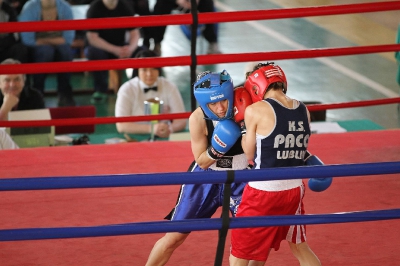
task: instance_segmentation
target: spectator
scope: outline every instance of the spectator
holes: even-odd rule
[[[45,107],[45,106],[42,94],[38,90],[25,86],[26,75],[22,74],[2,74],[0,77],[0,88],[1,92],[0,99],[0,120],[8,120],[8,113],[13,110],[22,110],[41,109]],[[8,64],[20,64],[19,60],[11,59],[7,59],[0,63],[3,65]]]
[[[171,13],[173,9],[180,8],[185,12],[189,12],[191,5],[190,0],[157,0],[157,1],[154,7],[153,15],[163,15]],[[218,47],[218,43],[217,24],[206,24],[204,29],[202,33],[204,37],[209,43],[207,54],[220,54],[221,52]],[[154,42],[154,46],[153,50],[159,55],[161,55],[161,43],[166,30],[166,26],[160,26],[158,27],[151,27],[149,31]],[[212,0],[197,0],[198,5],[197,8],[199,12],[215,12],[214,1]]]
[[[140,35],[139,29],[131,27],[133,28],[120,28],[97,30],[88,30],[86,36],[88,41],[88,45],[86,49],[86,55],[89,60],[102,60],[124,58],[130,58],[135,57],[138,52],[144,48],[138,46]],[[96,0],[91,3],[87,13],[87,19],[96,18],[127,17],[134,16],[134,11],[132,6],[124,0]],[[95,104],[105,102],[107,98],[108,84],[108,71],[93,71],[94,79],[94,86],[95,92],[92,97],[91,102]],[[129,37],[126,43],[126,32],[129,32]]]
[[[137,116],[144,115],[144,101],[153,98],[158,97],[163,101],[164,113],[178,113],[185,112],[183,100],[177,87],[165,78],[161,76],[161,69],[155,68],[140,68],[134,71],[138,76],[128,81],[122,85],[118,92],[115,110],[115,117],[130,116]],[[159,122],[153,126],[155,135],[162,138],[168,138],[171,133],[183,130],[186,126],[186,119],[175,119],[171,123],[164,121]],[[125,122],[116,124],[117,129],[120,133],[137,134],[147,134],[151,133],[151,126],[150,122]],[[137,58],[154,57],[158,56],[153,51],[143,50],[137,54]],[[148,90],[149,87],[153,89]]]
[[[133,5],[135,13],[141,16],[147,16],[151,15],[151,13],[149,7],[149,1],[147,0],[129,0],[133,2]],[[143,40],[143,44],[142,45],[146,47],[148,50],[150,47],[150,27],[144,27],[140,29],[141,38],[142,36]]]
[[[67,31],[25,32],[21,33],[22,42],[30,48],[33,62],[54,62],[72,61],[73,57],[72,51],[70,46],[74,39],[75,32],[72,29]],[[24,5],[19,18],[20,21],[44,21],[67,20],[73,19],[72,10],[69,4],[63,0],[30,0]],[[72,95],[72,88],[70,82],[70,73],[57,73],[57,86],[59,97],[58,106],[74,106],[75,102]],[[33,83],[34,87],[44,93],[45,85],[45,81],[47,74],[42,73],[33,75]]]
[[[286,95],[287,89],[287,81],[283,69],[271,63],[257,65],[248,75],[244,86],[254,103],[245,109],[242,145],[248,160],[254,162],[253,170],[280,167],[296,167],[304,165],[304,156],[307,150],[311,133],[310,126],[310,115],[305,105],[301,102],[290,98]],[[271,250],[279,250],[281,241],[286,240],[293,254],[299,260],[299,265],[320,266],[320,261],[308,245],[306,239],[306,225],[292,225],[288,226],[277,226],[246,228],[239,228],[231,230],[231,247],[230,266],[265,265]],[[236,217],[255,216],[290,215],[305,215],[303,200],[305,189],[302,179],[268,180],[266,176],[265,181],[250,181],[244,189],[241,202],[238,208]],[[294,178],[296,171],[292,171]]]
[[[6,1],[9,5],[9,6],[13,8],[14,11],[15,9],[16,15],[19,15],[24,5],[27,1],[28,0],[6,0]]]
[[[27,47],[23,45],[20,41],[18,33],[0,33],[0,62],[8,58],[14,58],[24,63],[28,63],[28,51]],[[0,0],[0,23],[7,22],[17,22],[17,15],[15,11],[8,3],[3,0]]]

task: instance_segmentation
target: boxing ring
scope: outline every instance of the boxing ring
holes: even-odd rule
[[[4,167],[0,168],[0,186],[2,201],[0,208],[0,265],[143,265],[155,241],[165,232],[188,230],[195,231],[174,254],[169,265],[204,265],[226,265],[229,252],[229,239],[218,243],[217,231],[224,232],[229,228],[295,224],[309,224],[308,235],[310,245],[324,265],[392,265],[400,259],[397,249],[400,237],[398,230],[400,214],[400,200],[398,196],[400,169],[400,129],[389,130],[313,135],[309,150],[324,160],[325,166],[272,169],[253,171],[216,172],[206,175],[185,172],[192,159],[189,142],[132,143],[107,145],[87,145],[72,147],[54,147],[0,151]],[[333,185],[321,194],[307,190],[305,199],[306,215],[301,217],[292,216],[229,218],[225,209],[219,212],[211,219],[199,219],[187,221],[160,221],[173,207],[180,183],[228,183],[234,181],[297,178],[305,179],[334,176]],[[120,69],[140,66],[193,65],[193,56],[176,58],[109,60],[105,62],[85,62],[29,64],[18,66],[0,66],[0,73],[27,73],[98,70],[107,68]],[[400,50],[400,45],[384,45],[372,47],[341,48],[231,55],[196,56],[197,64],[211,64],[219,62],[270,60],[327,56]],[[1,126],[35,126],[93,124],[160,119],[187,118],[189,113],[182,114],[115,118],[60,119],[47,121],[18,121],[0,122]],[[336,8],[310,9],[310,13],[304,13],[304,9],[273,12],[283,17],[301,16],[329,12],[347,12],[400,9],[400,0],[378,6],[370,5],[351,5],[350,9]],[[199,22],[224,22],[236,19],[248,19],[249,14],[256,19],[271,19],[269,11],[238,14],[222,14],[217,17],[199,13]],[[156,22],[170,24],[191,24],[190,15],[165,15],[166,21],[156,20],[147,21],[143,18],[115,19],[115,22],[148,26]],[[400,97],[354,103],[343,103],[309,106],[310,111],[371,105],[399,103]],[[51,25],[39,22],[40,29],[88,29],[92,25],[99,29],[99,21],[73,24],[60,22]],[[268,263],[280,265],[297,265],[284,243],[279,252],[272,253]],[[14,31],[26,31],[30,23],[10,23]],[[116,27],[127,24],[112,24]],[[32,31],[36,23],[32,23]]]

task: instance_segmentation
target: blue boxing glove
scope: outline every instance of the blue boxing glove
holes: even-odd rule
[[[225,153],[229,151],[236,142],[241,135],[240,128],[233,120],[227,119],[228,120],[223,120],[218,123],[215,128],[211,140],[211,144],[207,150],[207,155],[212,159],[216,160],[224,156]]]
[[[308,187],[313,191],[317,192],[321,192],[327,189],[331,185],[332,181],[332,177],[328,177],[326,178],[310,178],[308,182]],[[310,166],[320,165],[324,165],[324,164],[317,156],[313,155],[311,155],[307,150],[305,161],[305,165]]]

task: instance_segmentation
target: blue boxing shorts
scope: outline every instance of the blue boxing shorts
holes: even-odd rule
[[[165,218],[171,220],[196,219],[201,218],[211,218],[219,207],[223,205],[224,189],[225,184],[183,184],[181,187],[176,205],[169,215]],[[235,216],[239,205],[241,201],[242,195],[244,188],[247,183],[232,183],[231,186],[230,205],[230,209],[232,216]],[[205,170],[200,168],[195,162],[189,170],[192,172],[211,171],[215,171],[216,169],[209,168]],[[246,169],[247,165],[247,160],[245,166],[240,165],[240,169],[235,167],[236,170]]]

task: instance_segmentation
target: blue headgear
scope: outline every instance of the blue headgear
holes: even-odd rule
[[[233,115],[233,94],[234,88],[232,80],[230,76],[225,69],[221,73],[208,71],[200,73],[197,78],[197,80],[193,86],[194,91],[194,95],[200,106],[208,118],[219,121],[231,118]],[[227,111],[224,117],[220,118],[209,109],[208,104],[218,102],[224,100],[228,100],[228,106]]]

